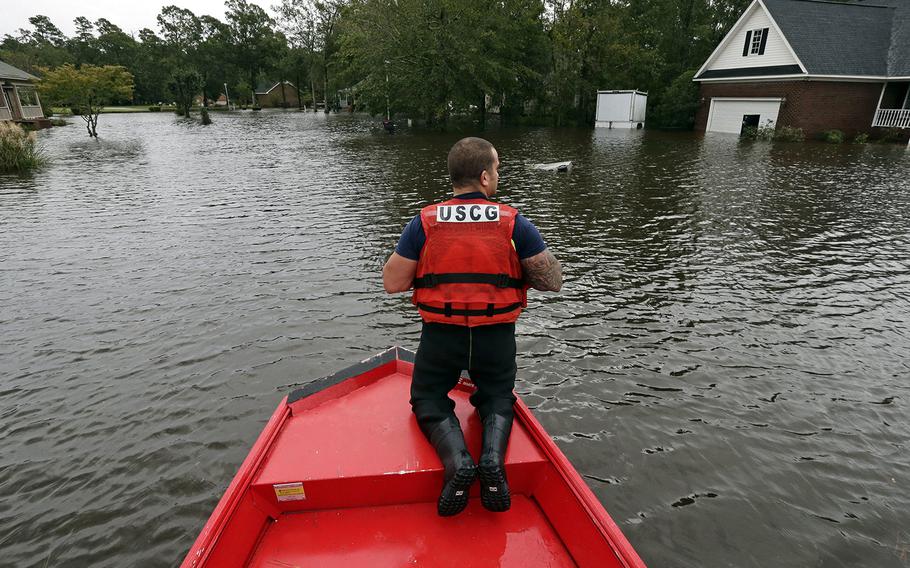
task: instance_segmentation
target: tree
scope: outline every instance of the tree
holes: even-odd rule
[[[199,20],[201,25],[201,40],[196,51],[195,65],[200,76],[204,107],[208,102],[210,94],[216,98],[223,88],[223,85],[233,78],[234,68],[230,62],[230,30],[226,24],[210,16],[201,16]]]
[[[444,125],[452,113],[477,113],[482,121],[486,114],[486,97],[491,94],[500,103],[505,92],[516,93],[520,86],[540,77],[541,62],[529,58],[541,54],[543,6],[539,0],[503,0],[492,12],[482,0],[358,0],[343,12],[339,25],[341,29],[339,61],[348,66],[344,76],[349,84],[357,84],[359,97],[372,111],[385,110],[387,98],[399,111],[419,113],[430,123]]]
[[[78,69],[69,63],[52,70],[42,69],[43,77],[39,84],[39,88],[43,96],[54,105],[68,107],[85,120],[89,136],[97,137],[96,129],[99,115],[104,106],[130,99],[133,91],[133,77],[123,66],[104,66],[84,65]]]
[[[246,73],[251,88],[255,88],[261,71],[272,67],[286,42],[273,31],[275,23],[262,8],[245,0],[226,0],[226,18],[230,33],[234,63]]]
[[[173,73],[171,79],[168,84],[168,87],[175,98],[178,113],[185,117],[189,118],[193,100],[201,87],[202,82],[200,76],[194,69],[186,68],[178,68]]]
[[[94,23],[97,31],[97,36],[95,43],[99,52],[99,64],[106,65],[113,65],[130,66],[134,63],[137,53],[137,43],[133,37],[127,34],[120,28],[104,18],[100,18]]]
[[[136,99],[146,103],[160,103],[167,99],[167,91],[166,87],[170,74],[170,65],[168,61],[168,48],[161,39],[151,29],[143,28],[138,35],[140,40],[135,61],[130,68],[135,77]]]
[[[316,8],[312,0],[281,0],[281,4],[272,6],[272,10],[276,13],[279,28],[284,34],[288,41],[289,49],[287,56],[282,63],[289,73],[294,74],[298,98],[298,105],[302,105],[302,97],[299,92],[303,77],[307,77],[310,84],[314,113],[316,100],[315,79],[314,69],[321,57],[317,54],[317,46],[321,43],[318,38]]]
[[[33,29],[18,29],[18,38],[6,34],[0,47],[0,57],[5,61],[30,73],[37,74],[39,67],[55,67],[73,60],[66,48],[66,38],[63,34],[46,16],[37,15],[28,19]]]
[[[152,29],[144,28],[138,32],[138,41],[136,56],[130,68],[135,77],[136,100],[146,103],[160,103],[168,99],[166,86],[170,73],[171,66],[168,59],[168,48]]]
[[[187,65],[193,58],[201,40],[202,28],[200,21],[193,12],[173,5],[169,5],[162,8],[157,18],[158,24],[161,31],[163,40],[168,47],[172,58],[180,65]]]
[[[694,125],[696,112],[699,106],[699,87],[693,80],[696,70],[692,69],[683,73],[674,79],[655,105],[649,119],[665,128],[691,129]]]
[[[74,19],[74,24],[76,28],[76,35],[68,40],[68,48],[74,59],[79,64],[99,64],[98,50],[94,33],[94,24],[85,17],[80,16]]]

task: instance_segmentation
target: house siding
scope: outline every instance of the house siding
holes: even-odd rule
[[[263,107],[270,107],[279,108],[283,107],[292,108],[298,108],[297,90],[294,86],[285,83],[277,86],[266,94],[257,93],[256,95],[258,104]]]
[[[714,59],[704,70],[714,70],[776,66],[783,65],[795,65],[799,63],[787,47],[782,37],[775,29],[768,14],[761,5],[756,3],[751,14],[743,20],[738,28],[732,31],[725,39],[722,47]],[[746,34],[749,30],[768,28],[768,37],[764,55],[750,55],[745,57],[742,55]]]
[[[778,126],[792,126],[802,128],[807,137],[813,137],[827,130],[839,129],[851,137],[861,132],[881,135],[882,129],[871,127],[883,83],[825,82],[805,81],[782,81],[777,82],[743,83],[702,83],[700,89],[702,101],[696,113],[695,129],[705,132],[711,99],[715,97],[779,97],[787,99],[781,106],[777,121]]]

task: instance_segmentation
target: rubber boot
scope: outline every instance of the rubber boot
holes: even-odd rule
[[[466,448],[464,436],[457,418],[450,417],[435,425],[429,433],[423,431],[435,449],[444,467],[445,473],[443,487],[437,502],[437,511],[439,516],[453,516],[464,510],[467,505],[469,489],[476,476],[476,467],[473,458]]]
[[[497,414],[489,414],[483,422],[483,447],[478,469],[481,482],[481,500],[484,507],[492,512],[503,512],[508,510],[511,505],[510,492],[506,477],[504,459],[506,450],[509,440],[512,424],[512,417],[507,417]]]

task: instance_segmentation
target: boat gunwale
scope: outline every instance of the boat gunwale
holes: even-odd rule
[[[224,530],[230,521],[246,491],[251,487],[252,481],[259,470],[265,458],[269,453],[284,425],[291,416],[291,410],[287,403],[287,397],[284,397],[272,415],[222,496],[182,563],[180,568],[190,568],[205,565],[210,555],[215,549]]]

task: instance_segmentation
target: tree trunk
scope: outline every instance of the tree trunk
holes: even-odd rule
[[[480,97],[479,112],[480,126],[481,130],[485,128],[486,112],[486,93],[481,90]]]
[[[325,70],[324,81],[324,103],[325,107],[324,112],[329,114],[328,97],[328,79],[327,66]]]
[[[317,112],[316,95],[315,86],[315,82],[313,78],[311,76],[311,90],[312,94],[313,112]]]
[[[296,80],[295,85],[298,101],[298,110],[302,110],[302,100],[300,90],[300,72],[299,67],[297,67],[296,74]]]

